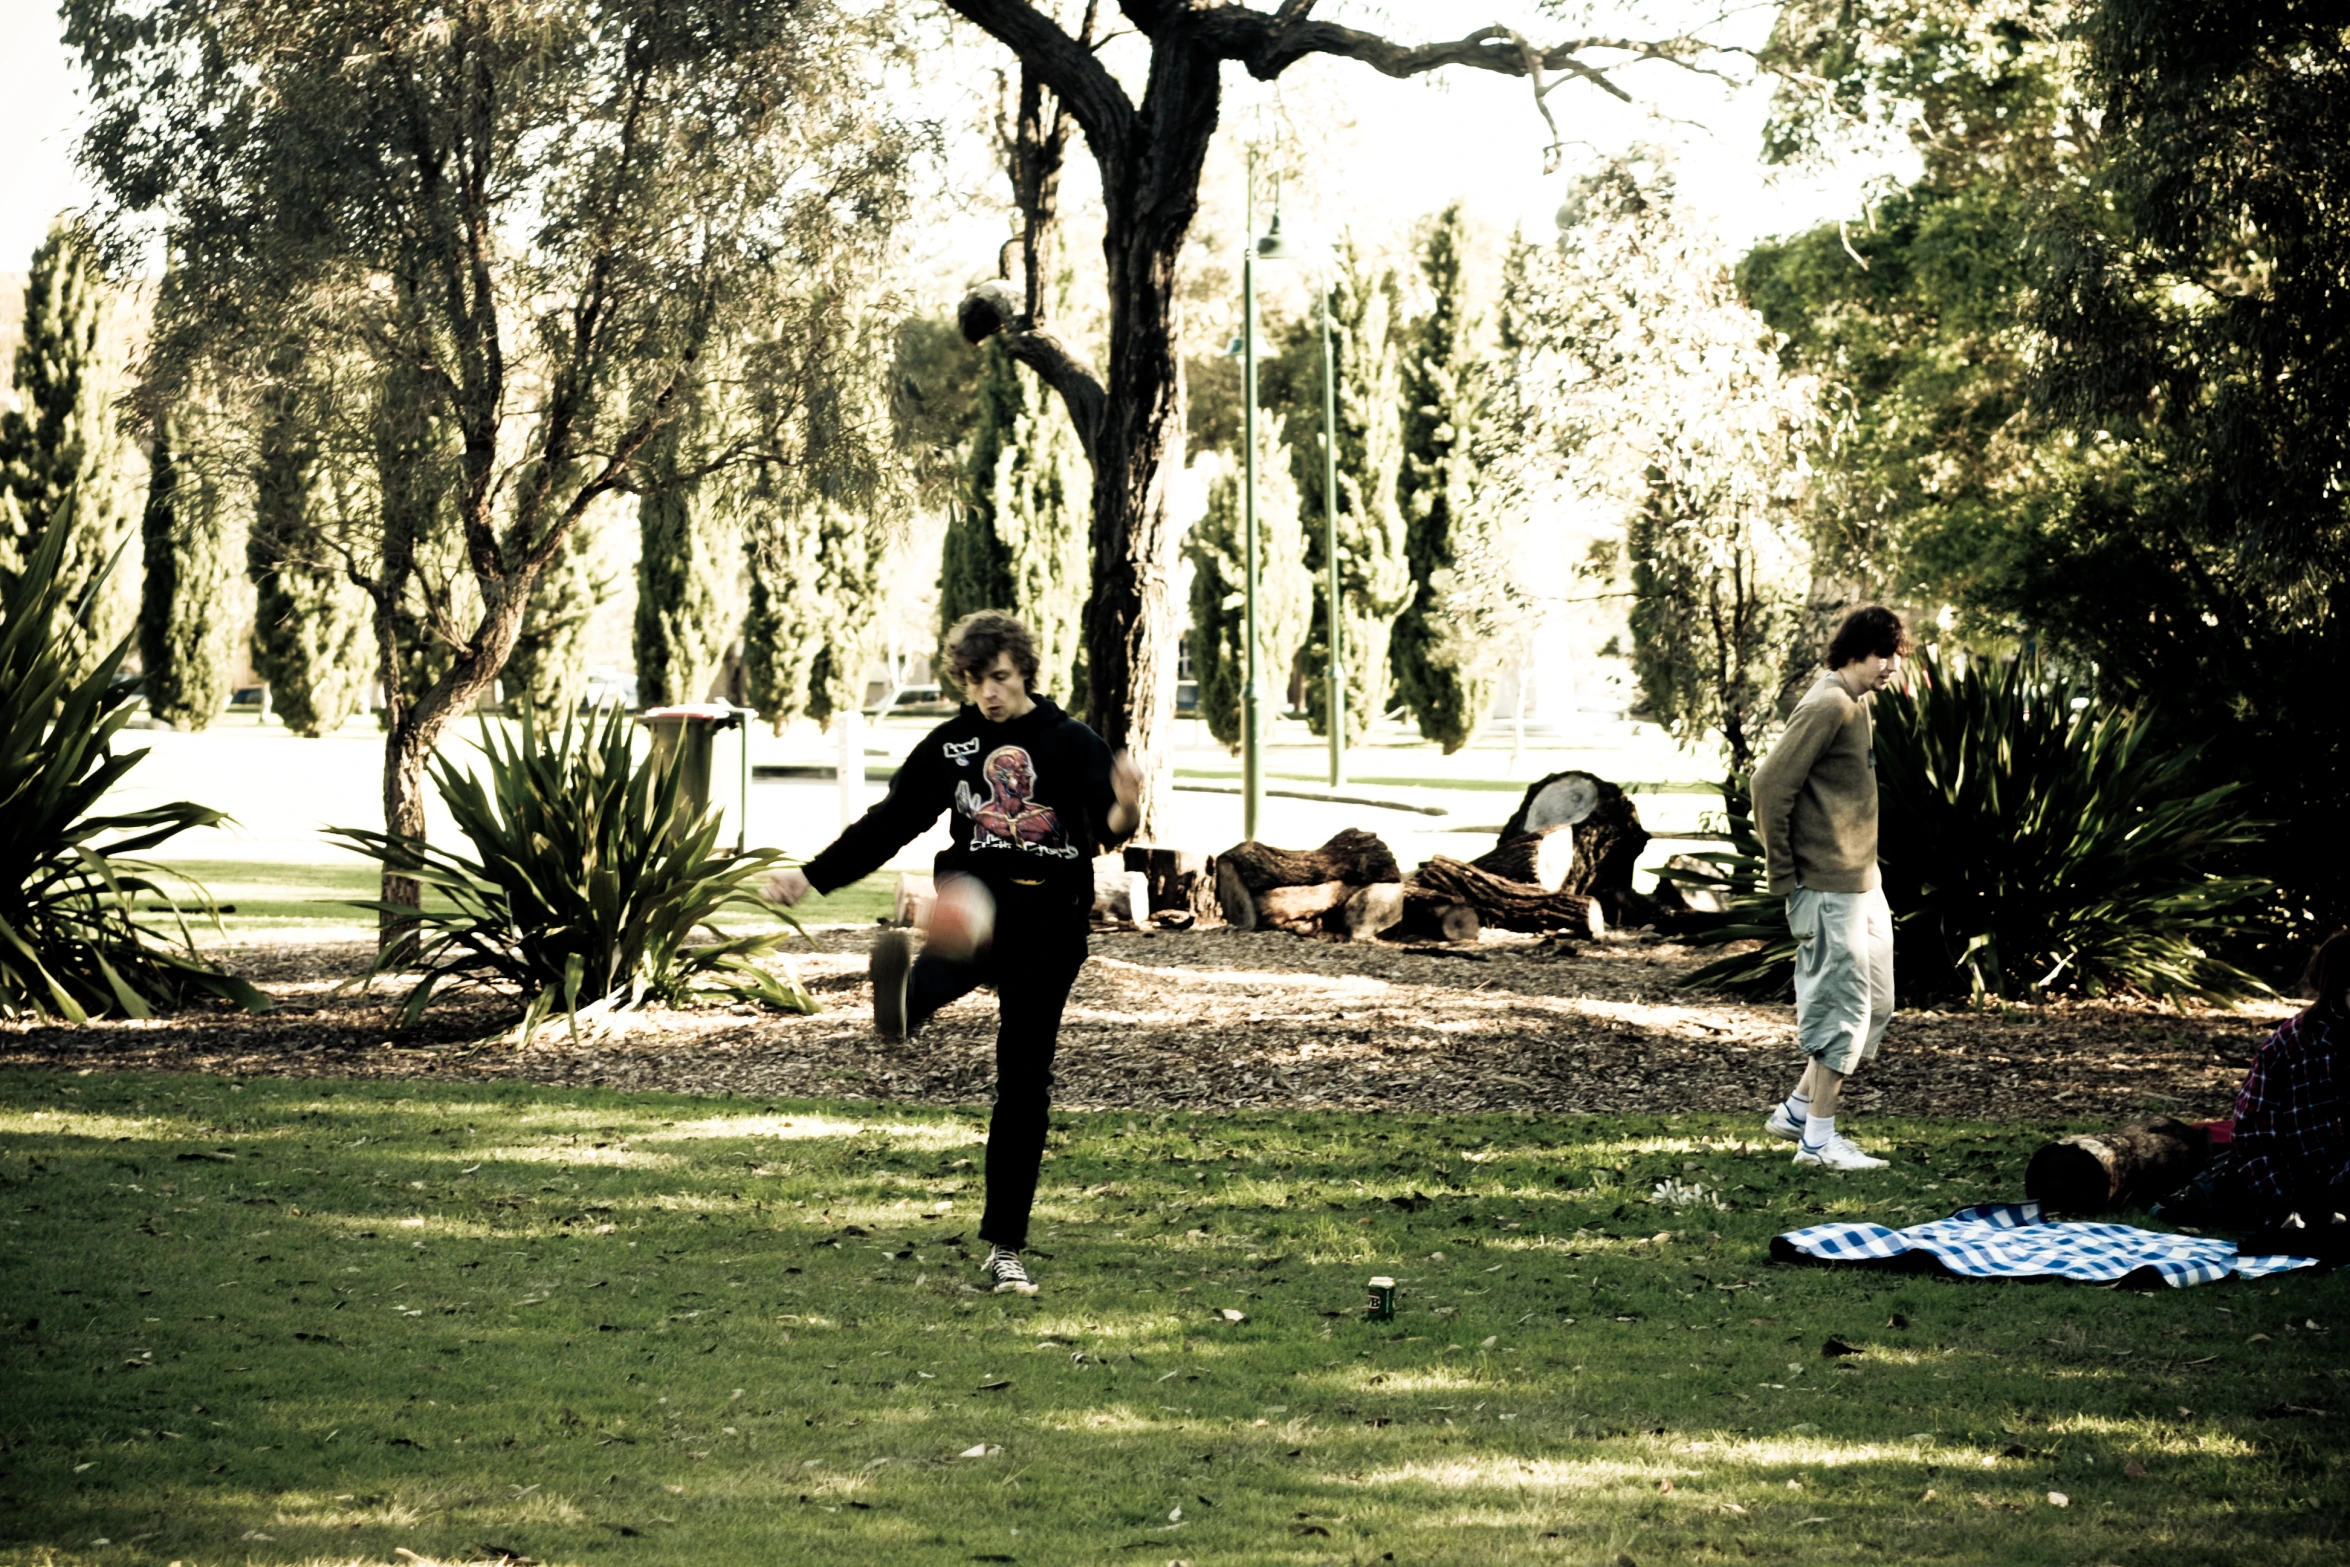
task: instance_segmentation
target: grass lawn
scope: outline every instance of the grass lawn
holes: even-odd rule
[[[1802,1177],[1741,1118],[1068,1115],[1055,1135],[1035,1248],[1046,1293],[1031,1299],[974,1293],[980,1121],[974,1112],[496,1087],[22,1074],[0,1077],[0,1288],[5,1290],[0,1562],[403,1562],[519,1552],[546,1562],[845,1563],[1899,1562],[2328,1564],[2342,1560],[2345,1504],[2340,1410],[2350,1280],[2302,1275],[2145,1295],[2074,1286],[1967,1283],[1769,1264],[1768,1236],[1826,1213],[1908,1221],[2018,1190],[2029,1129],[1884,1123],[1901,1163],[1883,1175]],[[1363,1280],[1384,1271],[1404,1286],[1396,1321],[1365,1321]],[[1664,1178],[1700,1184],[1729,1206],[1662,1207],[1647,1200]]]

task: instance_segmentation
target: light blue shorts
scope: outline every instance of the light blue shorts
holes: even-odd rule
[[[1787,899],[1788,922],[1797,942],[1795,981],[1798,1043],[1805,1053],[1832,1071],[1845,1075],[1876,1055],[1895,1006],[1892,919],[1882,889],[1861,893],[1824,892],[1798,887]]]

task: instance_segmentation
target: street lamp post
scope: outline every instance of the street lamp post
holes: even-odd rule
[[[1259,540],[1256,513],[1256,389],[1254,264],[1258,248],[1253,217],[1255,149],[1248,152],[1245,220],[1248,243],[1243,262],[1244,313],[1242,326],[1244,479],[1243,486],[1244,580],[1243,796],[1245,841],[1257,839],[1263,794],[1261,709],[1262,703],[1257,606],[1260,584]]]
[[[1329,301],[1336,279],[1325,279],[1320,290],[1325,428],[1325,479],[1324,483],[1328,621],[1328,681],[1326,703],[1329,754],[1328,775],[1330,787],[1336,788],[1344,782],[1344,732],[1346,712],[1344,677],[1344,638],[1336,504],[1334,355]]]

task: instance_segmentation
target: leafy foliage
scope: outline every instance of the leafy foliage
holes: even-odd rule
[[[2076,431],[2088,456],[2065,507],[2034,521],[1994,591],[2000,607],[2097,669],[2114,689],[2150,697],[2214,738],[2214,768],[2258,757],[2245,777],[2260,812],[2279,821],[2255,865],[2283,889],[2275,913],[2292,964],[2315,935],[2350,918],[2350,701],[2350,487],[2350,380],[2339,372],[2350,313],[2350,44],[2336,7],[2306,0],[2255,8],[2108,0],[2085,8],[2083,94],[2102,116],[2101,158],[2079,185],[2061,191],[2037,238],[2034,324],[2044,337],[2040,394]]]
[[[1185,549],[1195,568],[1191,592],[1191,653],[1201,712],[1212,736],[1237,753],[1244,729],[1246,676],[1245,549],[1243,477],[1235,464],[1225,464],[1210,482],[1205,513],[1186,538]],[[1267,452],[1258,465],[1256,504],[1259,570],[1258,627],[1260,674],[1270,708],[1277,712],[1307,633],[1313,589],[1305,564],[1300,507],[1279,416],[1265,416],[1259,433]]]
[[[34,253],[25,289],[22,334],[13,365],[14,406],[0,412],[0,586],[13,581],[42,538],[53,529],[67,536],[56,570],[66,585],[67,621],[57,629],[69,643],[69,662],[76,675],[93,667],[131,626],[132,606],[109,566],[136,524],[135,455],[122,429],[118,410],[120,350],[113,340],[109,289],[90,235],[78,222],[60,221]]]
[[[1341,603],[1335,609],[1341,634],[1347,742],[1358,743],[1390,704],[1389,640],[1394,622],[1413,597],[1405,518],[1397,497],[1403,452],[1399,283],[1394,270],[1354,241],[1339,245],[1330,309],[1336,391],[1337,525]],[[1315,585],[1313,618],[1302,660],[1308,717],[1315,733],[1328,733],[1327,695],[1330,648],[1326,531],[1323,526],[1325,467],[1320,377],[1293,379],[1295,393],[1311,388],[1312,403],[1294,402],[1287,411],[1287,428],[1301,436],[1290,448],[1302,504],[1307,564]]]
[[[1492,702],[1499,639],[1492,635],[1495,612],[1508,598],[1512,573],[1500,565],[1499,511],[1480,491],[1490,364],[1471,259],[1469,224],[1457,203],[1433,220],[1420,247],[1420,272],[1430,297],[1428,314],[1416,324],[1402,367],[1404,459],[1398,484],[1414,595],[1395,622],[1388,653],[1396,691],[1424,738],[1437,740],[1449,755],[1469,742]]]
[[[233,519],[217,472],[190,458],[183,433],[191,412],[175,409],[158,418],[150,465],[150,485],[142,523],[144,578],[139,623],[143,686],[150,713],[182,729],[203,730],[223,710],[230,696],[232,595],[229,538]]]
[[[1012,360],[998,340],[981,344],[976,423],[965,464],[962,491],[950,514],[942,554],[939,607],[941,632],[966,614],[983,609],[1007,610],[1020,618],[1035,636],[1039,658],[1038,690],[1076,705],[1074,679],[1080,663],[1080,615],[1090,576],[1088,513],[1092,477],[1060,397]]]
[[[701,701],[720,666],[729,637],[741,556],[740,519],[731,503],[740,491],[724,477],[694,473],[701,455],[682,421],[659,436],[647,450],[638,500],[639,551],[632,649],[640,699],[647,707]]]
[[[226,820],[218,811],[183,801],[127,812],[93,815],[93,809],[148,752],[115,753],[111,745],[130,712],[109,702],[109,688],[128,650],[120,641],[85,674],[74,673],[71,640],[57,634],[86,583],[60,572],[70,553],[68,531],[54,528],[41,538],[0,602],[0,909],[0,1017],[51,1016],[77,1023],[102,1014],[144,1019],[201,991],[262,1012],[270,1003],[249,985],[202,962],[167,881],[193,891],[193,904],[209,906],[201,888],[155,865],[129,858],[186,830]],[[177,937],[156,934],[133,917],[138,897],[163,900]]]
[[[405,1000],[406,1021],[420,1017],[438,987],[452,979],[495,978],[519,987],[528,999],[521,1032],[525,1039],[555,1010],[576,1021],[581,1010],[633,1008],[650,998],[678,1005],[697,997],[722,997],[808,1013],[816,1004],[795,981],[780,980],[752,960],[777,952],[790,931],[728,936],[711,922],[730,908],[773,918],[776,911],[749,888],[781,859],[773,850],[716,859],[719,814],[680,821],[679,770],[633,756],[634,720],[614,708],[582,721],[573,714],[550,740],[526,720],[516,736],[483,726],[488,783],[443,756],[435,760],[434,783],[477,858],[366,828],[330,829],[360,852],[402,872],[447,901],[447,908],[367,903],[415,931],[380,955],[374,973],[410,967],[423,973]]]
[[[255,588],[254,666],[271,688],[272,708],[297,734],[314,737],[335,731],[362,706],[368,674],[368,602],[347,576],[336,540],[355,501],[338,482],[323,447],[316,387],[306,384],[298,355],[280,355],[276,375],[261,400],[254,517],[247,540],[247,564]]]
[[[1837,590],[1818,607],[1830,618],[1845,603],[1877,598],[1955,608],[1962,633],[2011,639],[2017,629],[1983,594],[2010,553],[2018,525],[2056,501],[2073,468],[2069,438],[2029,410],[2030,229],[2050,190],[2077,180],[2093,136],[2081,119],[2076,70],[2080,47],[2064,38],[2070,0],[1795,0],[1781,7],[1765,62],[1780,81],[1765,153],[1779,160],[1820,163],[1840,152],[1906,141],[1924,168],[1902,188],[1873,192],[1860,213],[1753,249],[1737,266],[1740,291],[1784,337],[1789,369],[1821,376],[1849,398],[1849,428],[1814,455],[1820,471],[1802,514],[1815,551],[1837,573]]]
[[[1646,705],[1680,738],[1718,733],[1734,769],[1747,770],[1778,719],[1777,700],[1798,635],[1811,562],[1795,517],[1808,479],[1807,453],[1824,425],[1818,382],[1782,370],[1771,329],[1737,298],[1715,237],[1678,203],[1669,168],[1645,154],[1617,160],[1578,183],[1560,246],[1526,255],[1512,333],[1522,339],[1517,393],[1527,440],[1558,468],[1559,482],[1623,518],[1630,573],[1634,667]]]
[[[1887,898],[1895,915],[1900,988],[1911,997],[2019,998],[2057,992],[2227,999],[2261,992],[2259,981],[2214,954],[2255,918],[2265,883],[2226,871],[2264,828],[2247,813],[2242,785],[2198,786],[2199,747],[2170,744],[2150,712],[2095,707],[2086,688],[2027,660],[1948,666],[1923,655],[1914,689],[1879,698],[1880,860]],[[1762,943],[1703,968],[1689,982],[1751,994],[1783,994],[1791,983],[1794,946],[1779,899],[1768,896],[1742,779],[1725,787],[1735,852],[1706,855],[1710,873],[1674,878],[1724,895],[1730,912],[1702,941]]]

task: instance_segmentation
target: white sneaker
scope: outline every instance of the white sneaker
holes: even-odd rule
[[[983,1265],[983,1271],[990,1281],[994,1293],[1012,1292],[1031,1295],[1038,1293],[1038,1287],[1027,1271],[1018,1252],[993,1245]]]
[[[1830,1139],[1825,1148],[1817,1152],[1805,1147],[1799,1147],[1792,1161],[1797,1165],[1815,1165],[1843,1171],[1874,1170],[1888,1167],[1888,1161],[1868,1155],[1847,1137],[1839,1134]]]
[[[1803,1134],[1803,1124],[1801,1120],[1790,1115],[1783,1100],[1779,1105],[1775,1106],[1766,1122],[1765,1131],[1769,1135],[1786,1140],[1800,1142]]]

